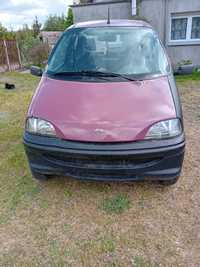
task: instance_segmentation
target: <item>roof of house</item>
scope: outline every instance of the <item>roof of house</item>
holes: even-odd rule
[[[121,27],[119,26],[126,27],[124,26],[141,27],[149,27],[151,28],[152,26],[146,22],[141,20],[111,20],[109,25],[107,22],[107,20],[99,20],[97,21],[90,21],[77,23],[72,26],[72,27],[76,28],[87,27],[101,27],[116,26]]]

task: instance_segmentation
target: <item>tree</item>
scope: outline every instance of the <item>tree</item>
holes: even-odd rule
[[[6,32],[7,30],[0,22],[0,32]]]
[[[30,49],[31,49],[35,46],[39,44],[40,42],[39,38],[35,38],[34,35],[33,30],[28,27],[29,26],[25,24],[22,29],[18,30],[16,33],[16,38],[18,43],[22,58],[23,63],[25,63],[26,64],[30,62],[30,58],[29,53]]]
[[[69,8],[68,11],[66,23],[66,27],[67,27],[71,26],[74,22],[73,23],[74,19],[73,16],[73,12],[71,8]]]
[[[55,15],[49,15],[46,20],[43,27],[43,31],[63,31],[67,28],[73,24],[73,12],[71,8],[69,8],[68,11],[67,17],[62,14],[61,16]]]
[[[4,39],[7,32],[7,29],[4,27],[3,26],[0,22],[0,39]]]
[[[38,22],[38,20],[37,16],[36,16],[32,26],[33,32],[33,34],[35,38],[39,35],[42,24]]]
[[[47,19],[44,24],[43,30],[46,31],[64,31],[66,28],[66,17],[64,15],[60,16],[54,15],[49,15]]]
[[[12,31],[8,31],[0,22],[0,39],[15,39],[15,33],[11,30]]]

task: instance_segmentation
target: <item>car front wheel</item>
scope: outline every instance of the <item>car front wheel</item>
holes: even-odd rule
[[[179,176],[172,179],[168,180],[160,180],[159,183],[164,186],[170,186],[176,184],[179,179]]]
[[[37,172],[33,170],[31,170],[32,176],[37,180],[41,181],[45,181],[51,178],[50,177],[49,175],[45,175]]]

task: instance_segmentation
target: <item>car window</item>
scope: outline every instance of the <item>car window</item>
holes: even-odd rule
[[[98,27],[96,28],[87,28],[71,29],[66,32],[55,49],[49,61],[48,70],[50,72],[69,72],[92,71],[110,72],[125,75],[161,75],[166,74],[169,67],[167,59],[162,46],[157,36],[152,29],[148,28],[138,27]]]

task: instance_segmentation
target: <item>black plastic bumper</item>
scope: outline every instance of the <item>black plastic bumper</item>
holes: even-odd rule
[[[170,180],[180,175],[184,156],[185,140],[184,135],[171,139],[159,141],[147,141],[116,143],[92,143],[69,141],[62,140],[55,138],[51,138],[33,135],[25,133],[24,138],[24,145],[31,169],[41,174],[60,175],[70,176],[81,179],[112,181],[151,180]]]

